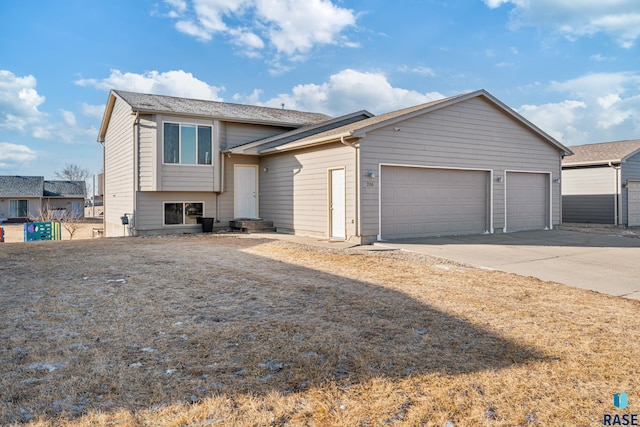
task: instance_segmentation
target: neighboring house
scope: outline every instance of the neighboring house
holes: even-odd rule
[[[74,218],[84,218],[84,209],[86,197],[86,183],[83,181],[46,181],[45,179],[44,184],[43,205],[50,211],[57,211],[59,216],[73,214]]]
[[[610,224],[622,226],[640,226],[640,140],[621,141],[582,145],[570,147],[574,155],[563,160],[562,166],[563,222],[578,223]]]
[[[39,218],[42,211],[47,208],[72,212],[78,218],[84,217],[85,183],[80,181],[45,181],[43,176],[0,176],[0,222],[21,222]]]
[[[198,231],[197,217],[214,217],[222,227],[235,217],[262,218],[273,222],[278,231],[325,238],[366,243],[381,239],[454,234],[488,233],[551,228],[560,223],[560,166],[562,157],[572,152],[484,90],[473,92],[377,116],[362,111],[336,118],[311,113],[114,91],[110,93],[98,140],[104,146],[104,168],[105,232],[107,236],[151,234]]]
[[[38,176],[0,176],[0,223],[8,220],[18,222],[25,221],[29,218],[34,218],[38,216],[42,206],[42,200],[44,188],[44,177]]]

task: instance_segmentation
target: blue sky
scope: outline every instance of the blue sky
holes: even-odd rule
[[[0,174],[42,175],[50,179],[69,162],[99,173],[102,167],[101,146],[95,141],[110,88],[134,91],[280,107],[337,115],[363,109],[378,114],[448,96],[484,88],[566,145],[640,138],[640,1],[634,0],[346,0],[120,0],[101,1],[71,0],[47,1],[0,1]]]

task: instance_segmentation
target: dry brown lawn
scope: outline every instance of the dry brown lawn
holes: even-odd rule
[[[639,302],[612,297],[497,271],[479,270],[411,253],[326,249],[279,241],[212,235],[106,239],[0,244],[0,425],[25,424],[32,426],[282,426],[600,426],[605,413],[622,413],[613,407],[612,394],[623,389],[631,401],[624,413],[640,413],[639,339],[640,331]]]

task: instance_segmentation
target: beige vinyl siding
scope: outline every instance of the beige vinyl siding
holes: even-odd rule
[[[493,170],[494,176],[506,174],[504,170],[550,172],[553,178],[560,177],[560,162],[558,149],[490,103],[480,98],[473,98],[462,102],[370,132],[361,141],[361,161],[363,174],[370,169],[378,172],[380,163],[402,165],[480,169]],[[378,179],[363,178],[362,193],[362,239],[375,239],[378,232]],[[493,225],[496,230],[504,229],[505,190],[504,183],[493,182]],[[554,183],[552,200],[554,225],[560,224],[560,185]]]
[[[202,225],[180,225],[164,226],[163,223],[164,202],[204,202],[204,217],[215,217],[216,197],[215,193],[209,192],[139,192],[137,197],[138,207],[138,212],[137,235],[141,236],[148,235],[180,233],[194,233],[202,231]]]
[[[329,196],[329,170],[335,168],[345,168],[346,198],[346,240],[352,239],[356,234],[355,189],[356,178],[355,173],[355,149],[338,143],[266,156],[260,159],[260,216],[273,222],[278,231],[292,232],[296,234],[329,238],[329,228],[328,202]]]
[[[139,190],[144,191],[153,191],[157,189],[158,155],[158,138],[156,137],[158,127],[155,116],[144,115],[139,118],[138,134],[139,142],[139,163],[138,167],[139,171]]]
[[[157,191],[214,191],[214,173],[218,160],[219,144],[216,138],[216,132],[217,124],[212,120],[206,120],[168,116],[157,116],[157,125],[158,129],[156,141],[157,148],[155,158],[157,162],[157,169],[159,172],[157,179]],[[190,124],[208,126],[212,127],[212,165],[195,165],[167,164],[163,163],[164,156],[163,153],[163,135],[164,123]]]
[[[224,141],[223,150],[228,149],[247,143],[270,137],[276,135],[289,131],[291,128],[271,126],[233,123],[226,123],[224,127],[224,137],[222,137],[220,141]]]
[[[228,225],[228,221],[234,219],[234,165],[258,165],[259,161],[258,157],[233,154],[229,157],[224,156],[224,170],[223,191],[218,198],[218,216],[216,216],[216,223],[218,220]],[[258,192],[260,193],[262,187],[262,183],[259,177],[258,182]],[[259,212],[259,216],[263,213]]]
[[[621,185],[630,180],[640,180],[640,153],[639,153],[627,159],[622,165],[621,176]],[[623,188],[621,194],[621,206],[622,214],[621,216],[623,224],[628,224],[628,192],[627,188]]]
[[[130,107],[117,96],[114,108],[106,135],[104,145],[105,149],[104,158],[105,165],[104,198],[105,209],[104,224],[106,237],[123,236],[128,232],[121,224],[121,216],[126,213],[134,213],[133,198],[134,185],[133,146],[133,124],[135,117],[131,115]]]

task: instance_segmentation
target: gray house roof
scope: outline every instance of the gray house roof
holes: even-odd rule
[[[572,151],[493,96],[485,90],[481,89],[473,92],[462,94],[391,112],[352,123],[304,138],[276,147],[271,147],[257,150],[262,154],[299,148],[304,146],[321,144],[351,138],[362,138],[367,132],[443,108],[476,97],[483,97],[495,106],[560,150],[565,155],[571,155]]]
[[[83,181],[44,181],[44,197],[76,198],[85,198],[86,192],[86,183]]]
[[[618,164],[623,162],[627,159],[640,151],[640,139],[628,140],[609,142],[590,144],[575,146],[570,147],[575,154],[569,158],[565,158],[562,163],[563,166],[579,166],[598,165],[612,163]]]
[[[295,128],[325,121],[331,118],[325,114],[230,103],[159,95],[137,93],[118,90],[111,90],[100,131],[98,141],[103,142],[116,96],[120,98],[130,105],[133,112],[137,112],[149,114],[171,114],[182,115],[244,123],[264,124]]]
[[[42,197],[43,195],[44,177],[40,176],[0,176],[0,197],[21,197],[25,198]]]
[[[302,127],[291,131],[248,143],[243,144],[235,147],[229,147],[228,152],[247,154],[257,154],[258,150],[262,151],[313,135],[316,135],[326,131],[369,118],[374,117],[373,114],[365,110],[356,112],[331,119],[320,123]]]

